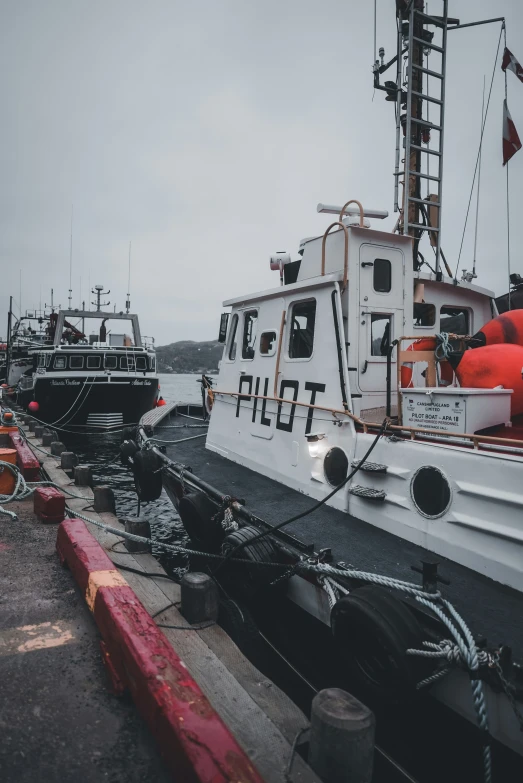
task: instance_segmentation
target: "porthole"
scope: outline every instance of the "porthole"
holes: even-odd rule
[[[348,459],[344,451],[338,447],[333,447],[326,454],[323,465],[325,477],[331,486],[337,486],[347,477],[348,469]]]
[[[419,512],[424,516],[430,518],[436,518],[442,516],[449,508],[451,501],[451,489],[448,481],[446,477],[438,468],[431,466],[423,466],[416,471],[411,483],[411,495],[414,503]]]

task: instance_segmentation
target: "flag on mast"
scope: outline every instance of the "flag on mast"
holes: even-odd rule
[[[510,159],[522,146],[520,139],[508,109],[506,98],[503,105],[503,165],[505,165]]]
[[[503,71],[510,70],[523,82],[523,68],[516,58],[509,49],[505,47],[501,66]]]

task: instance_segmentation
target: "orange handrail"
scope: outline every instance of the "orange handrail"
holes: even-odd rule
[[[344,232],[344,261],[343,284],[342,291],[344,291],[347,285],[348,265],[348,242],[349,240],[347,227],[339,221],[336,221],[331,224],[324,233],[322,241],[321,275],[325,276],[325,248],[327,237],[331,230],[336,226],[340,226]]]
[[[359,222],[360,227],[364,227],[364,211],[361,202],[355,199],[351,199],[343,206],[340,212],[339,219],[340,223],[342,221],[346,208],[351,204],[355,204],[359,207],[360,217],[360,224]]]

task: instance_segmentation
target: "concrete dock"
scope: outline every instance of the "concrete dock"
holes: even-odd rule
[[[32,500],[11,505],[17,513],[23,509],[25,521],[1,521],[12,531],[23,531],[22,539],[2,540],[17,553],[7,548],[1,555],[17,565],[11,569],[8,577],[11,594],[8,600],[11,620],[4,637],[12,655],[21,657],[11,649],[27,644],[24,636],[10,642],[13,627],[22,635],[29,632],[18,629],[50,623],[37,632],[49,639],[40,655],[50,657],[33,671],[13,660],[12,666],[26,682],[22,705],[15,697],[17,690],[24,693],[24,687],[13,685],[8,724],[21,726],[13,735],[8,755],[11,778],[2,773],[2,780],[34,780],[34,761],[25,765],[25,733],[35,734],[34,751],[52,732],[48,757],[57,764],[56,755],[50,748],[63,741],[63,763],[55,777],[45,774],[45,780],[73,780],[88,762],[86,757],[101,758],[96,773],[84,780],[162,780],[172,779],[160,760],[163,743],[149,733],[131,702],[117,699],[106,691],[107,678],[103,671],[98,642],[98,631],[71,574],[62,568],[54,551],[57,526],[38,523],[32,514]],[[163,634],[261,777],[268,783],[284,783],[295,736],[308,725],[306,718],[287,696],[252,665],[217,624],[204,629],[161,628]],[[180,601],[180,585],[164,577],[166,573],[151,554],[127,553],[118,536],[88,524],[88,531],[110,557],[114,567],[129,566],[150,576],[121,570],[122,577],[158,625],[187,627],[187,622],[174,605]],[[110,747],[114,748],[114,732],[107,727],[111,720],[114,726],[124,723],[133,753],[122,752],[122,770],[103,766]],[[67,504],[71,510],[123,530],[116,517],[109,513],[96,514],[89,506],[94,493],[87,487],[74,487],[84,499],[68,499]],[[71,479],[59,466],[59,460],[36,450],[47,478],[61,486],[71,488]],[[30,728],[47,703],[59,712],[66,738],[60,737],[55,725],[46,724],[41,734]],[[296,754],[292,772],[293,782],[315,783],[318,779],[301,758]],[[93,720],[96,710],[89,700],[99,698],[106,713]],[[75,773],[67,772],[67,758],[74,756],[77,744],[81,750],[75,757]],[[62,704],[68,698],[76,704],[74,721]],[[36,570],[41,574],[50,597],[30,575]],[[26,431],[29,445],[42,449],[41,440]],[[76,679],[83,683],[82,697],[74,696]],[[127,769],[127,758],[138,757],[131,770]],[[116,752],[112,760],[116,767],[119,756]],[[27,769],[27,776],[19,775],[19,769]],[[33,607],[33,612],[26,613],[25,605]],[[35,681],[41,682],[35,693]],[[100,732],[100,749],[96,744]],[[26,546],[26,539],[34,542]]]

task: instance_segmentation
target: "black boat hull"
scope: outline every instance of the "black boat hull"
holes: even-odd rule
[[[76,377],[55,379],[35,379],[34,388],[18,392],[18,401],[26,409],[31,401],[38,402],[39,408],[35,415],[43,422],[60,426],[107,428],[118,425],[136,424],[143,415],[154,407],[158,391],[158,379],[154,377],[116,379]]]

